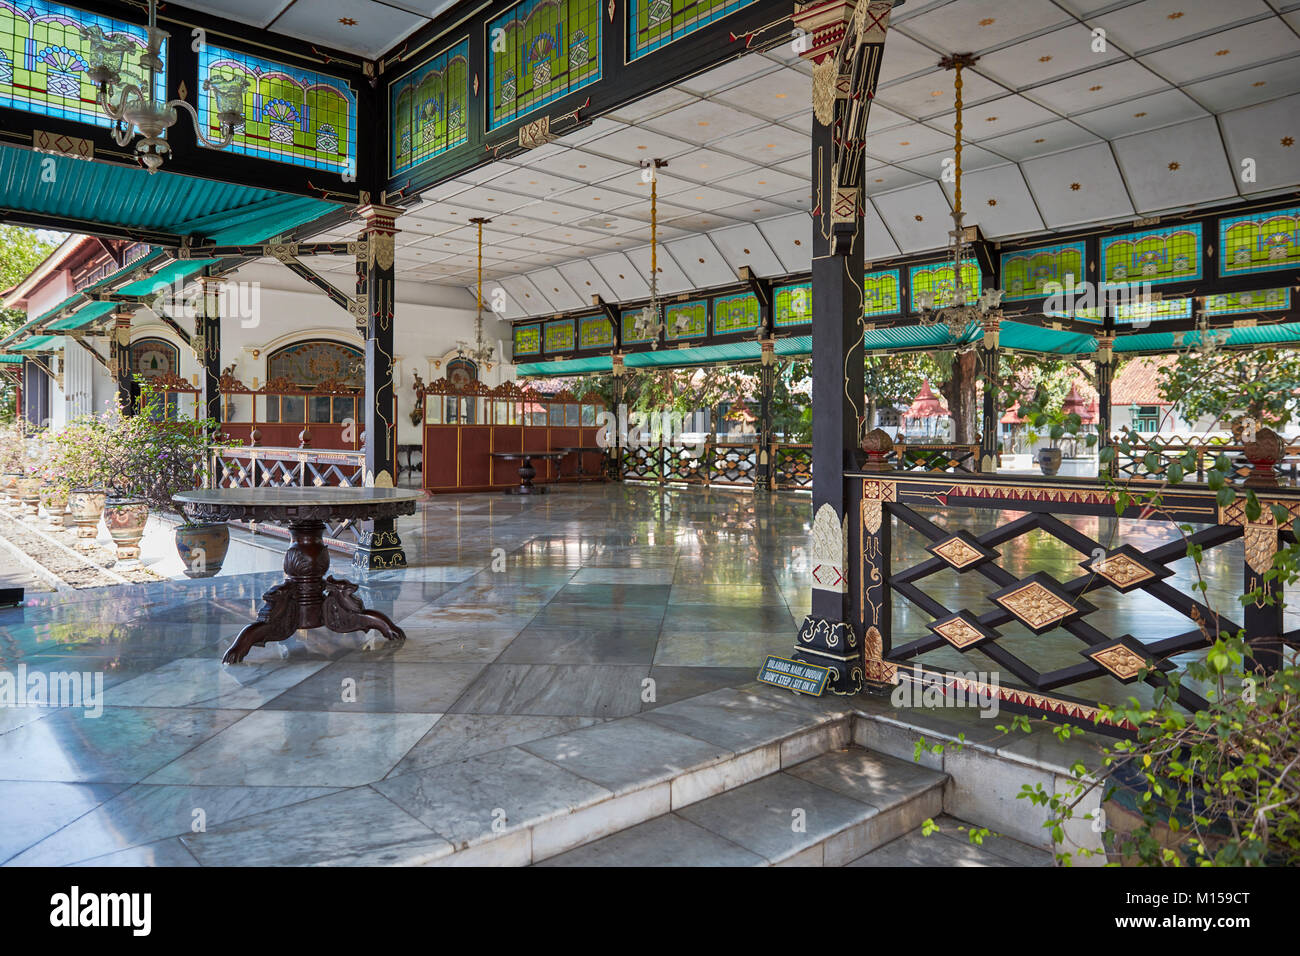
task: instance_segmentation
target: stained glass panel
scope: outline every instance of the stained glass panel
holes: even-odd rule
[[[1289,310],[1291,301],[1291,290],[1287,288],[1248,291],[1208,296],[1202,311],[1208,315],[1228,315],[1267,311]]]
[[[622,343],[626,345],[650,342],[654,337],[650,335],[637,335],[636,330],[637,322],[641,314],[641,309],[629,309],[621,312],[622,330]]]
[[[489,114],[488,129],[495,129],[532,112],[552,101],[599,79],[603,5],[601,0],[526,0],[487,24]]]
[[[537,325],[515,327],[513,331],[514,342],[513,351],[514,356],[539,354],[541,349],[541,327]]]
[[[267,380],[285,379],[299,386],[314,386],[324,382],[334,382],[357,388],[364,388],[363,354],[359,349],[339,343],[317,340],[295,343],[278,349],[267,356]]]
[[[1152,285],[1180,281],[1201,279],[1202,273],[1202,231],[1199,223],[1191,223],[1176,227],[1101,238],[1102,278],[1108,282],[1144,282]]]
[[[468,137],[468,102],[469,94],[468,61],[469,40],[465,39],[395,81],[389,88],[391,173],[395,176],[449,149],[466,142]]]
[[[919,311],[915,298],[922,293],[933,294],[935,307],[946,307],[956,303],[952,261],[910,267],[910,289],[913,313]],[[974,304],[982,292],[982,278],[977,262],[973,259],[964,259],[961,266],[961,282],[966,304]]]
[[[246,82],[247,86],[243,94],[245,123],[236,128],[234,141],[227,149],[237,153],[312,168],[356,175],[357,96],[347,81],[208,44],[199,51],[199,73],[204,81],[198,93],[198,113],[208,139],[218,140],[221,136],[214,87]]]
[[[580,336],[580,347],[584,349],[608,347],[614,345],[614,340],[612,324],[606,316],[601,315],[583,317],[581,321]]]
[[[683,37],[728,14],[749,5],[755,0],[632,0],[628,7],[628,59],[632,60]]]
[[[1300,261],[1300,206],[1288,209],[1219,219],[1220,274],[1225,276],[1262,272],[1295,267]]]
[[[707,300],[691,301],[664,306],[665,339],[670,340],[679,340],[703,336],[707,333],[709,309]]]
[[[1049,284],[1056,284],[1065,289],[1072,289],[1086,278],[1084,268],[1086,253],[1083,241],[1043,247],[1006,252],[1001,255],[1001,284],[1007,300],[1021,300],[1041,297],[1047,294],[1043,288]]]
[[[721,296],[713,299],[713,324],[715,334],[724,334],[751,331],[758,329],[761,323],[761,309],[757,299],[751,292],[730,296]]]
[[[97,104],[98,90],[88,77],[91,37],[105,44],[114,56],[120,56],[119,73],[122,81],[113,88],[114,103],[125,85],[146,86],[147,71],[139,66],[140,57],[148,47],[145,27],[44,0],[24,0],[20,3],[0,2],[0,106],[106,127],[114,124]],[[161,55],[165,67],[155,75],[154,97],[165,98],[167,47],[165,41]]]
[[[811,282],[779,287],[774,293],[774,326],[778,328],[808,324],[812,318],[812,293]]]
[[[901,311],[901,293],[900,288],[901,278],[899,270],[882,270],[865,274],[864,279],[864,311],[866,316],[877,316],[897,313]]]
[[[574,323],[572,319],[547,322],[544,327],[544,346],[547,354],[553,354],[573,350],[575,346],[575,334]]]

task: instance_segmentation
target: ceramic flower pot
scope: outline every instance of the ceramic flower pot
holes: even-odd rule
[[[1055,476],[1058,472],[1061,464],[1062,456],[1061,448],[1043,448],[1038,451],[1037,460],[1044,476]]]
[[[186,525],[179,526],[175,533],[177,551],[185,565],[185,574],[191,578],[211,577],[220,571],[229,546],[229,528],[225,522]]]
[[[21,473],[9,472],[0,476],[0,491],[5,495],[5,503],[9,505],[16,506],[19,502],[17,488],[18,480],[22,477]]]
[[[144,500],[136,498],[109,499],[104,506],[104,517],[106,526],[116,548],[118,559],[122,561],[139,559],[140,554],[139,543],[143,536],[148,517],[148,505]]]
[[[83,489],[74,489],[69,496],[69,504],[78,539],[77,548],[83,551],[89,551],[94,549],[98,531],[98,525],[105,506],[106,494],[103,490]]]
[[[17,483],[18,495],[20,499],[23,514],[33,516],[38,513],[40,500],[41,480],[36,477],[20,477]]]
[[[65,514],[68,504],[69,492],[64,488],[56,486],[48,486],[41,489],[40,496],[41,506],[45,511],[51,527],[58,528],[65,527]]]

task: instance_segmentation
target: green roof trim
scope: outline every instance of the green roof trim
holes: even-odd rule
[[[21,364],[23,361],[23,357],[18,355],[0,354],[0,364]]]
[[[48,325],[47,329],[51,332],[73,330],[84,328],[103,316],[113,311],[115,307],[114,303],[108,302],[93,302],[78,309],[70,315]]]
[[[9,347],[14,351],[30,352],[39,351],[57,351],[61,346],[61,337],[52,335],[38,335],[30,338],[18,345]],[[60,340],[59,346],[55,347],[51,347],[47,344],[56,340]]]
[[[1090,334],[1059,330],[1003,320],[1000,330],[999,344],[1003,348],[1047,354],[1092,354],[1097,348],[1096,339]]]
[[[1264,347],[1282,345],[1300,345],[1300,323],[1284,323],[1272,325],[1237,328],[1232,330],[1225,347]],[[1175,349],[1173,333],[1155,332],[1117,337],[1114,347],[1115,353],[1142,352],[1171,352]],[[1200,332],[1189,332],[1184,334],[1182,341],[1183,346],[1200,343]]]
[[[516,364],[516,373],[519,378],[542,377],[555,377],[600,372],[611,372],[613,363],[609,356],[597,356],[588,358]]]

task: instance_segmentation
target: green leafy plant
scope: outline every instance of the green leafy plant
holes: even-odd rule
[[[1051,448],[1058,448],[1063,440],[1076,444],[1080,437],[1084,440],[1086,447],[1090,448],[1096,445],[1098,438],[1096,434],[1081,435],[1083,428],[1082,418],[1076,413],[1066,414],[1061,406],[1047,407],[1043,394],[1039,393],[1029,400],[1021,402],[1020,413],[1029,423],[1028,438],[1031,445],[1046,437]],[[1038,430],[1045,429],[1044,433]]]

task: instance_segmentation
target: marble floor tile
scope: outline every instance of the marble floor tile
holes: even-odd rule
[[[566,604],[592,605],[619,608],[642,605],[661,607],[669,603],[670,591],[669,585],[626,584],[570,584],[559,590],[551,600],[551,606]]]
[[[486,626],[481,627],[454,629],[449,628],[405,627],[406,638],[404,642],[376,642],[371,650],[364,648],[340,658],[345,661],[442,662],[485,663],[495,660],[514,639],[517,632],[513,627],[503,630]]]
[[[373,785],[376,790],[459,848],[532,824],[560,812],[577,810],[609,798],[610,791],[518,748],[512,747],[460,761],[390,778]],[[503,819],[505,830],[494,830],[494,819]]]
[[[514,715],[445,714],[434,726],[407,754],[390,773],[390,777],[412,772],[579,729],[600,722],[603,718],[566,716],[560,717],[542,717]]]
[[[817,716],[792,708],[777,700],[728,688],[645,711],[641,717],[663,727],[723,746],[737,752],[755,748],[817,725],[821,722]]]
[[[61,710],[44,719],[0,736],[0,775],[12,780],[123,783],[134,783],[217,734],[245,716],[245,711],[187,708],[146,708],[106,707],[98,718],[87,717],[79,710]]]
[[[96,807],[11,859],[9,865],[32,866],[62,866],[192,832],[196,825],[206,828],[243,817],[267,812],[336,792],[334,788],[185,786],[159,786],[138,784]]]
[[[757,633],[776,633],[787,634],[792,642],[796,632],[796,623],[786,606],[734,606],[694,604],[669,605],[663,619],[664,632],[681,633],[721,630],[730,632],[747,631]]]
[[[946,778],[944,774],[928,769],[913,761],[907,761],[858,748],[824,754],[788,768],[787,773],[884,810],[888,809],[930,787],[941,786]]]
[[[572,581],[576,584],[619,584],[670,585],[673,581],[675,572],[671,569],[641,568],[606,568],[584,567],[573,576]]]
[[[215,655],[205,658],[182,658],[111,688],[105,695],[108,702],[116,706],[167,707],[197,706],[230,709],[256,709],[325,666],[324,661],[282,661],[235,666],[225,665]]]
[[[753,667],[669,666],[652,666],[649,677],[653,680],[653,700],[643,700],[643,710],[648,710],[713,691],[749,683],[754,679],[757,669]]]
[[[368,660],[361,658],[332,663],[277,696],[264,706],[266,710],[431,714],[441,714],[447,710],[482,670],[483,664],[468,662],[418,662],[386,660]]]
[[[786,607],[786,599],[780,588],[768,586],[744,584],[723,584],[711,583],[689,584],[681,583],[672,586],[667,602],[670,606],[689,605],[722,606],[751,608],[770,607]]]
[[[207,832],[182,836],[181,842],[203,866],[284,866],[307,865],[358,866],[413,865],[430,862],[450,852],[451,846],[419,821],[369,787],[361,787],[211,827]]]
[[[668,780],[686,771],[712,765],[734,755],[726,748],[672,731],[638,717],[630,717],[523,744],[521,748],[596,783],[617,794]]]
[[[544,867],[613,867],[762,866],[767,862],[764,858],[676,814],[666,814],[602,839],[535,864]]]
[[[172,837],[150,844],[132,847],[92,859],[70,864],[75,867],[196,867],[201,866],[179,839]]]
[[[124,784],[82,784],[0,780],[0,860],[1,864],[98,807],[124,789]]]
[[[450,710],[451,713],[526,714],[545,716],[564,716],[568,715],[610,717],[628,716],[639,711],[644,678],[648,675],[648,665],[599,665],[489,664]]]
[[[241,721],[149,776],[145,783],[244,786],[358,786],[382,778],[436,722],[437,714],[340,713],[261,710],[246,714]]]
[[[497,659],[499,663],[610,664],[650,664],[655,655],[659,638],[656,630],[605,629],[598,627],[541,626],[531,623],[509,645]]]
[[[755,675],[767,655],[789,656],[793,649],[795,632],[775,633],[700,630],[687,632],[671,631],[665,628],[660,637],[654,660],[657,666],[753,667]]]

